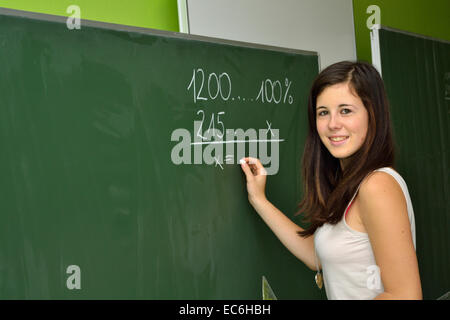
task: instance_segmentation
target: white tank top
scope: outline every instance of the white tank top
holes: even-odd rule
[[[344,214],[342,220],[335,225],[331,225],[327,223],[317,229],[314,235],[314,243],[317,257],[321,263],[327,298],[331,300],[338,299],[372,299],[385,290],[381,281],[379,268],[376,265],[375,259],[369,238],[367,233],[359,232],[350,228],[346,223]],[[400,186],[406,199],[408,215],[410,223],[414,248],[416,248],[415,233],[415,224],[413,208],[412,204],[406,184],[402,177],[393,169],[385,167],[375,170],[385,172],[393,176]],[[347,206],[348,207],[355,197],[359,189],[359,186],[353,197]]]

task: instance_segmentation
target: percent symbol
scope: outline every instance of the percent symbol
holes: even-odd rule
[[[283,103],[286,103],[286,99],[288,95],[288,94],[292,81],[289,81],[288,78],[285,78],[285,86],[287,87],[285,93],[283,101]],[[289,95],[288,99],[288,103],[291,104],[293,103],[293,99],[292,95]]]

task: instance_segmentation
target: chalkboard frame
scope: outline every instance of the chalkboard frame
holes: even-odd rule
[[[387,31],[396,32],[402,34],[416,37],[424,39],[429,40],[440,42],[447,44],[450,44],[450,41],[449,41],[439,38],[428,36],[421,34],[403,30],[391,27],[383,26],[385,25],[380,25],[379,29],[382,29]]]
[[[380,47],[379,30],[383,30],[397,33],[422,39],[427,40],[438,42],[445,44],[450,44],[450,41],[425,35],[403,30],[378,24],[372,27],[370,33],[370,37],[371,53],[372,57],[371,62],[377,69],[382,76],[382,69]]]

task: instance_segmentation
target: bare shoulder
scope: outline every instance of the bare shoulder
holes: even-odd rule
[[[406,201],[402,190],[396,179],[388,173],[381,171],[375,171],[368,176],[362,183],[359,192],[359,198],[363,207],[367,210],[362,210],[363,215],[370,214],[376,212],[378,216],[384,212],[389,213],[403,211],[398,209],[406,209]],[[395,208],[396,210],[391,210]]]
[[[383,171],[374,171],[366,177],[362,183],[360,188],[361,192],[366,193],[377,193],[385,191],[394,191],[396,190],[402,192],[401,188],[396,179],[390,174]]]

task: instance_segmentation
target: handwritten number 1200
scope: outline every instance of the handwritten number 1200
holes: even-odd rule
[[[207,82],[205,87],[205,73],[202,68],[193,69],[192,77],[190,82],[187,88],[188,91],[192,89],[193,93],[193,99],[195,104],[199,100],[208,100],[208,95],[211,100],[215,100],[219,95],[225,102],[229,99],[231,95],[231,79],[229,75],[224,72],[218,76],[216,73],[209,73]]]

